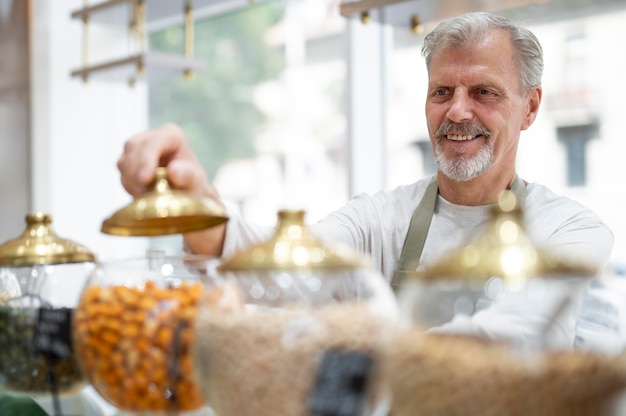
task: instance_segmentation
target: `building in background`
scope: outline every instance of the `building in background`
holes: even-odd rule
[[[236,123],[255,123],[244,137],[252,150],[242,156],[230,156],[214,166],[213,179],[223,195],[238,205],[245,216],[262,223],[274,224],[276,209],[286,206],[305,208],[312,222],[356,193],[394,187],[432,173],[435,167],[431,159],[424,115],[426,73],[420,49],[424,34],[441,18],[464,11],[468,4],[454,1],[405,1],[372,11],[370,22],[365,25],[359,15],[341,17],[338,2],[267,0],[257,4],[273,3],[282,14],[264,31],[263,43],[285,60],[272,76],[239,83],[222,99],[255,107],[263,117],[255,120],[240,116]],[[31,125],[23,126],[19,117],[7,117],[0,129],[5,154],[15,152],[25,184],[17,195],[5,182],[0,190],[4,200],[17,196],[16,204],[4,203],[0,210],[4,227],[0,232],[2,241],[17,235],[25,214],[14,208],[52,213],[58,234],[79,241],[104,258],[142,253],[149,243],[141,239],[121,239],[100,234],[100,222],[130,199],[121,187],[115,164],[126,138],[163,120],[167,113],[154,117],[149,99],[160,85],[115,83],[93,80],[86,84],[68,74],[81,63],[81,25],[70,13],[84,5],[83,0],[70,0],[51,6],[47,0],[3,1],[2,16],[15,16],[10,11],[26,3],[30,6],[28,25],[30,80],[24,91],[30,91],[28,107],[8,97],[6,89],[0,90],[0,109],[27,113]],[[617,171],[626,148],[620,128],[626,112],[621,102],[626,86],[621,80],[626,52],[620,45],[626,36],[626,0],[523,2],[476,2],[527,24],[539,37],[545,50],[544,104],[536,123],[522,137],[518,162],[521,175],[527,180],[540,182],[593,208],[615,232],[615,263],[626,263],[626,220],[621,212],[626,204],[626,194]],[[124,31],[96,25],[90,33],[95,47],[123,46],[127,40]],[[221,102],[206,102],[205,107],[195,105],[187,120],[191,132],[206,113],[219,114]],[[3,17],[1,45],[20,43],[21,34],[9,30]],[[230,8],[227,12],[197,17],[210,21],[234,19],[241,8]],[[16,171],[9,162],[0,166],[3,179],[15,177]],[[411,31],[410,21],[413,15],[422,16],[422,31]],[[220,52],[234,56],[237,44],[222,42]],[[230,142],[228,124],[218,140]],[[4,80],[10,68],[3,60],[0,75]],[[220,152],[220,147],[205,144],[204,152]],[[173,96],[179,107],[186,102],[184,96]],[[255,68],[241,60],[242,69]],[[238,45],[243,52],[249,45]]]
[[[544,183],[557,192],[572,197],[593,209],[612,229],[615,235],[614,262],[621,264],[626,263],[626,217],[620,213],[626,205],[626,192],[621,191],[621,179],[617,172],[626,149],[621,130],[621,122],[626,116],[626,109],[620,102],[626,90],[626,84],[619,82],[621,69],[626,62],[626,50],[618,46],[626,36],[626,1],[577,2],[553,1],[500,12],[525,24],[538,36],[544,50],[543,104],[536,122],[522,134],[518,156],[518,171],[527,181]],[[395,29],[394,34],[394,50],[390,57],[388,132],[389,186],[410,182],[418,175],[429,174],[435,170],[423,114],[426,85],[426,70],[420,52],[422,35],[416,36],[406,29]]]

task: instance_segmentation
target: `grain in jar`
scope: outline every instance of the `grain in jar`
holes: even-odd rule
[[[393,393],[393,416],[452,416],[457,415],[506,416],[601,416],[613,415],[615,402],[626,389],[626,355],[606,356],[580,351],[514,351],[509,345],[461,335],[426,333],[415,328],[398,334],[391,348],[384,368]]]
[[[285,415],[296,416],[309,416],[316,405],[316,395],[324,396],[323,400],[332,400],[328,392],[320,391],[324,386],[316,383],[329,383],[326,387],[335,389],[331,395],[344,395],[335,399],[351,409],[347,414],[370,415],[387,405],[386,388],[380,373],[380,366],[389,341],[389,321],[373,312],[365,303],[360,302],[335,303],[318,309],[303,305],[294,305],[281,309],[247,306],[244,311],[217,311],[202,307],[198,316],[196,356],[197,368],[205,396],[209,399],[212,408],[221,416]],[[324,360],[331,360],[336,371],[322,382],[319,378],[324,376]],[[359,389],[351,390],[357,384]]]
[[[193,352],[199,381],[204,395],[219,416],[287,415],[292,416],[324,415],[371,416],[385,410],[388,405],[387,387],[381,376],[381,363],[399,315],[398,306],[389,285],[373,266],[370,258],[343,245],[319,241],[304,223],[304,211],[298,210],[279,210],[276,232],[270,239],[251,246],[222,261],[217,271],[229,302],[200,301]]]

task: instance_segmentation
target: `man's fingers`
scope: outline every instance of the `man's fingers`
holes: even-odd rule
[[[141,133],[132,137],[125,143],[123,153],[118,160],[117,165],[121,175],[121,181],[125,189],[133,196],[137,196],[145,192],[145,188],[155,177],[156,168],[160,166],[167,166],[171,160],[179,157],[195,159],[186,145],[183,130],[173,124],[167,124],[160,128]]]
[[[170,184],[173,188],[185,190],[189,192],[213,198],[217,197],[215,192],[208,182],[206,175],[201,165],[194,161],[179,159],[175,159],[167,166],[168,172],[168,177]]]

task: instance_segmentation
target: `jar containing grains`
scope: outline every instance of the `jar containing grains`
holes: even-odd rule
[[[72,342],[71,322],[82,290],[89,275],[95,266],[95,256],[83,246],[57,236],[51,227],[52,219],[50,215],[38,212],[26,216],[26,229],[20,237],[8,241],[0,246],[0,390],[18,394],[56,396],[76,393],[86,384],[77,362]]]
[[[278,225],[272,238],[224,260],[218,269],[222,282],[222,297],[217,301],[211,296],[204,296],[198,311],[194,352],[197,374],[203,392],[214,411],[221,416],[289,415],[294,416],[324,415],[367,416],[384,412],[389,405],[387,385],[380,370],[399,314],[393,293],[384,278],[372,269],[368,259],[344,247],[320,242],[312,236],[304,223],[304,211],[286,210],[278,212]]]
[[[100,263],[88,282],[78,304],[74,321],[74,343],[80,365],[88,380],[102,397],[118,409],[136,414],[177,414],[197,411],[203,408],[204,400],[194,377],[191,353],[191,344],[194,336],[193,327],[198,302],[204,290],[209,291],[210,285],[203,281],[215,261],[212,257],[191,255],[167,256],[161,251],[150,251],[146,257],[115,260]]]
[[[626,355],[611,356],[573,349],[577,317],[583,296],[592,279],[600,271],[534,246],[525,233],[520,201],[509,191],[505,191],[495,206],[486,232],[438,261],[419,270],[400,285],[398,296],[406,326],[397,335],[386,361],[385,372],[389,379],[393,398],[392,415],[397,416],[436,416],[469,414],[522,416],[526,415],[571,416],[610,415],[614,401],[626,387]]]

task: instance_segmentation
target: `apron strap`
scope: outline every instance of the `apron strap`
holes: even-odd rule
[[[414,273],[417,269],[434,212],[438,194],[438,188],[435,175],[427,187],[422,199],[413,213],[399,260],[391,282],[392,288],[395,292],[408,273]],[[526,186],[524,181],[517,174],[510,189],[517,199],[519,204],[523,206],[525,201],[526,191]]]
[[[414,272],[417,268],[424,246],[434,211],[437,199],[438,191],[436,176],[434,176],[427,187],[423,197],[419,204],[413,213],[398,263],[391,282],[394,292],[404,279],[403,272]]]

